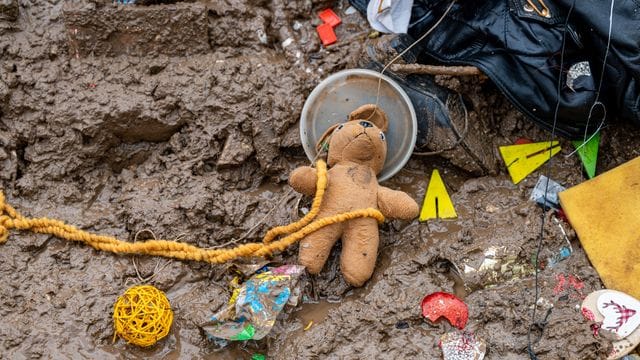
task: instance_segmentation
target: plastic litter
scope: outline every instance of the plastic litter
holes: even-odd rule
[[[472,333],[466,332],[452,331],[441,336],[439,345],[443,352],[444,360],[483,360],[486,352],[486,342]]]
[[[577,277],[570,274],[567,277],[563,274],[556,274],[556,284],[553,289],[554,295],[560,297],[565,296],[571,299],[576,300],[580,300],[585,297],[583,291],[585,286],[583,282]]]
[[[278,315],[283,309],[286,303],[295,306],[299,298],[299,289],[296,285],[305,267],[297,265],[286,265],[267,269],[255,274],[238,288],[232,296],[227,306],[213,316],[202,327],[211,337],[219,339],[238,340],[261,339],[268,334],[273,326]]]
[[[413,0],[394,1],[392,0],[374,0],[369,2],[367,9],[367,18],[371,27],[375,30],[386,33],[407,33],[412,10]]]
[[[592,264],[607,288],[619,290],[640,299],[640,282],[635,280],[640,278],[640,266],[638,266],[638,240],[640,225],[640,193],[638,185],[638,174],[640,174],[640,157],[630,161],[567,190],[559,194],[561,205]]]
[[[333,29],[341,23],[341,18],[334,12],[330,9],[326,9],[318,14],[319,18],[323,21],[323,24],[319,25],[316,29],[319,36],[324,47],[337,42],[337,37]]]
[[[517,184],[537,169],[552,157],[558,153],[561,149],[560,145],[558,141],[550,142],[527,143],[523,144],[503,146],[499,147],[499,150],[514,184]]]
[[[560,209],[558,193],[567,189],[561,185],[553,180],[541,175],[532,192],[530,198],[530,200],[534,201],[543,207],[547,208]],[[545,197],[545,190],[546,192],[546,200]]]
[[[587,175],[590,179],[595,176],[596,170],[597,159],[600,141],[600,132],[596,132],[591,139],[585,142],[581,141],[573,141],[572,143],[577,150],[579,156],[582,162]]]
[[[581,311],[585,319],[590,322],[590,328],[593,333],[594,337],[602,338],[611,341],[612,349],[606,358],[610,360],[622,358],[632,352],[640,342],[640,328],[638,319],[640,318],[640,301],[624,293],[613,290],[599,290],[591,293],[583,300],[581,307]]]
[[[337,37],[332,27],[328,24],[320,24],[316,29],[323,45],[323,46],[327,46],[337,42]]]
[[[326,9],[321,12],[320,12],[318,16],[323,22],[324,23],[330,25],[331,27],[335,27],[341,23],[341,18],[331,9]]]
[[[519,249],[509,248],[505,246],[490,246],[483,253],[484,257],[480,263],[474,267],[472,263],[465,263],[461,274],[465,282],[478,284],[483,288],[487,288],[519,279],[530,276],[534,273],[534,267],[520,261],[518,255]]]
[[[425,221],[431,219],[435,219],[439,218],[444,219],[448,219],[457,218],[457,214],[450,197],[447,191],[444,183],[437,169],[434,169],[427,189],[420,214],[419,221]]]
[[[426,296],[422,301],[421,307],[423,316],[433,322],[437,321],[439,318],[444,317],[454,326],[460,329],[464,328],[468,320],[468,308],[465,303],[453,294],[442,292],[436,292]]]

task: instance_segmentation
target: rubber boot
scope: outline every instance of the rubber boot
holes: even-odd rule
[[[408,95],[412,102],[416,113],[418,128],[418,135],[416,143],[416,154],[439,155],[449,160],[458,167],[475,175],[484,175],[496,172],[497,168],[496,158],[492,147],[484,142],[482,137],[483,132],[476,123],[471,123],[468,107],[463,100],[461,96],[435,83],[433,76],[412,74],[407,75],[395,74],[388,70],[384,73],[398,83]],[[415,41],[408,35],[386,35],[368,42],[365,46],[366,56],[362,56],[360,66],[377,71],[381,71],[385,65]],[[407,64],[416,63],[421,50],[418,44],[412,48],[393,64],[403,63]]]

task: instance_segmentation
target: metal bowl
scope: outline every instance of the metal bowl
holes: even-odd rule
[[[300,125],[300,131],[301,141],[307,157],[311,160],[316,156],[315,144],[322,135],[331,125],[347,121],[348,115],[359,106],[366,104],[375,104],[378,84],[378,79],[382,77],[380,93],[379,106],[386,113],[389,120],[389,128],[386,133],[388,149],[385,163],[382,171],[378,176],[378,180],[382,182],[390,178],[398,172],[408,161],[413,151],[417,136],[417,121],[413,106],[408,96],[398,84],[388,77],[377,72],[365,69],[349,69],[333,74],[324,80],[311,92],[304,105],[301,116]]]

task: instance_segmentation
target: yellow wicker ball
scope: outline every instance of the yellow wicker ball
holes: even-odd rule
[[[119,297],[114,306],[113,321],[114,319],[114,340],[116,335],[130,343],[143,347],[151,346],[168,334],[173,320],[173,313],[168,300],[164,293],[151,285],[140,285],[129,288],[124,294]]]

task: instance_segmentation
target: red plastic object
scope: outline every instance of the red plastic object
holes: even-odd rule
[[[331,10],[333,9],[326,9],[319,13],[319,18],[324,22],[322,23],[328,24],[332,27],[335,27],[341,23],[341,19],[336,13]]]
[[[515,142],[514,144],[517,145],[533,143],[533,141],[529,139],[525,138],[518,138]]]
[[[558,218],[567,223],[569,223],[569,221],[563,209],[560,209],[556,211],[556,214]]]
[[[436,292],[426,296],[422,301],[421,307],[423,316],[433,322],[437,321],[439,318],[444,317],[453,325],[461,330],[465,327],[468,320],[468,308],[465,303],[453,294],[442,292]]]
[[[317,27],[317,31],[323,45],[326,46],[334,43],[338,40],[337,39],[336,35],[333,29],[329,24],[325,23],[326,24],[322,24]]]

